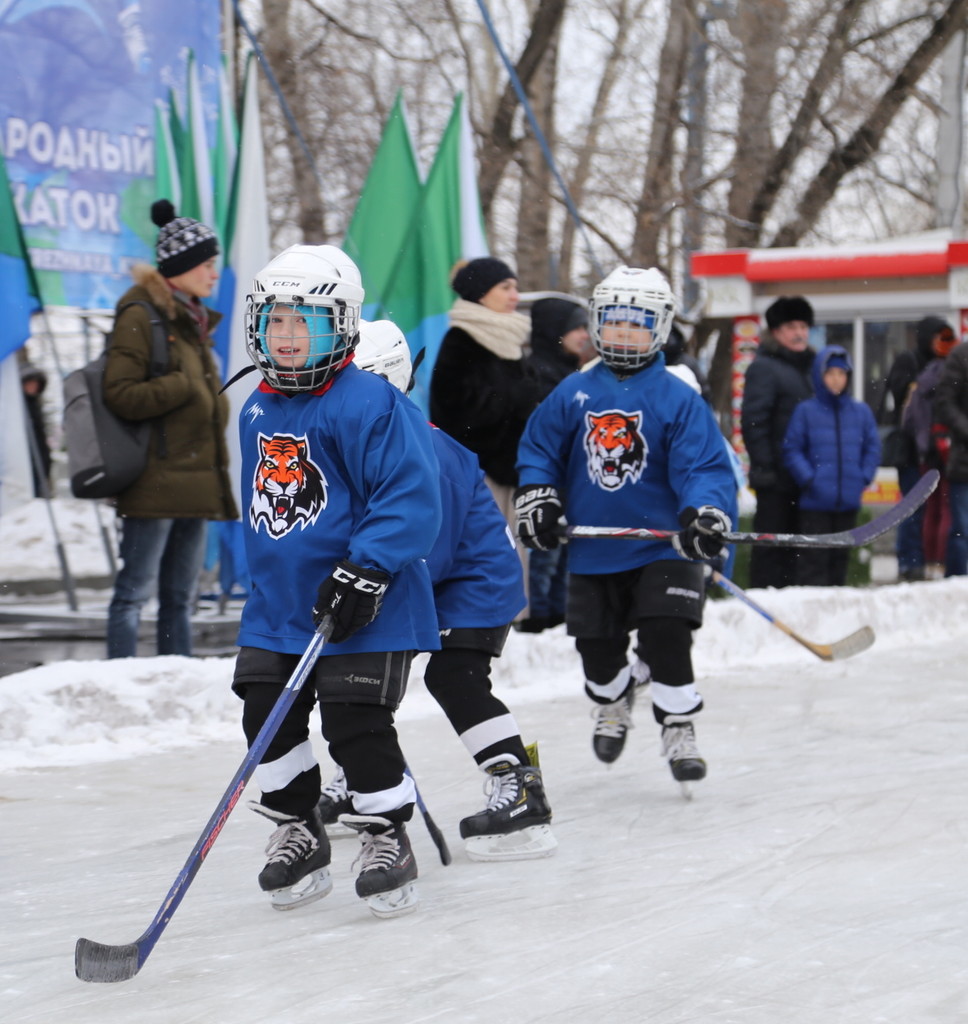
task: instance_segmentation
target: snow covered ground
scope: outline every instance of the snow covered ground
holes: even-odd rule
[[[694,653],[706,706],[697,733],[711,772],[686,803],[658,754],[658,734],[643,700],[625,754],[611,769],[595,761],[577,657],[561,629],[536,636],[513,634],[494,680],[529,738],[538,739],[560,850],[548,860],[501,864],[471,863],[460,848],[457,820],[482,806],[481,777],[421,684],[419,662],[399,720],[402,741],[428,807],[449,841],[455,862],[444,868],[418,816],[411,827],[421,873],[418,912],[390,922],[375,920],[353,893],[355,840],[334,843],[335,891],[323,901],[287,914],[273,911],[255,883],[268,830],[263,820],[239,805],[141,973],[129,982],[90,986],[73,977],[73,948],[80,935],[106,943],[131,942],[147,927],[244,754],[236,699],[229,692],[232,660],[164,658],[60,663],[0,678],[0,1020],[13,1024],[188,1024],[496,1022],[519,1020],[580,1024],[595,1020],[681,1024],[955,1024],[968,1020],[968,687],[967,579],[861,590],[756,592],[772,612],[811,640],[830,642],[869,622],[879,637],[872,649],[846,662],[822,663],[736,600],[711,601]]]

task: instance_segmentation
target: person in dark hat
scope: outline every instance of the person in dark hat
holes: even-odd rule
[[[42,405],[42,397],[47,385],[47,377],[43,370],[30,362],[23,362],[20,367],[20,375],[22,390],[27,411],[29,428],[34,439],[30,446],[30,457],[35,497],[47,498],[50,494],[49,484],[52,459]]]
[[[217,280],[218,239],[209,227],[189,217],[178,217],[170,201],[163,199],[153,203],[150,216],[159,229],[156,246],[156,267],[138,263],[131,269],[135,284],[119,299],[104,380],[104,402],[118,416],[135,421],[150,420],[153,426],[148,462],[142,475],[115,499],[120,523],[120,568],[108,614],[107,657],[135,656],[142,607],[158,590],[157,653],[191,655],[192,643],[190,616],[204,556],[206,522],[238,518],[229,475],[225,430],[229,411],[227,398],[219,393],[221,378],[212,353],[212,332],[220,316],[200,302],[211,295]],[[148,310],[138,302],[147,302],[162,316],[169,334],[168,373],[150,378],[152,331]]]
[[[749,485],[757,497],[752,530],[767,533],[798,532],[798,486],[783,462],[783,442],[795,406],[813,394],[811,375],[815,354],[809,346],[809,333],[814,321],[813,308],[803,296],[781,296],[766,309],[765,316],[770,335],[761,342],[756,356],[747,369],[741,411],[742,436],[749,459]],[[796,583],[797,549],[755,547],[751,553],[750,582],[751,587],[784,587]]]
[[[457,297],[449,313],[450,327],[444,336],[433,369],[430,387],[430,421],[476,454],[491,491],[509,523],[514,522],[513,493],[517,480],[515,465],[518,443],[529,416],[545,393],[528,368],[523,355],[531,326],[529,318],[517,312],[519,297],[515,272],[502,260],[484,256],[459,265],[451,280]],[[523,548],[518,549],[524,565],[526,558]]]

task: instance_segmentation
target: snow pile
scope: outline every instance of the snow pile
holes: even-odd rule
[[[230,658],[191,659],[171,657],[55,663],[0,679],[0,771],[102,762],[166,750],[201,746],[212,741],[241,741],[241,703],[230,690],[234,661]],[[865,589],[811,588],[750,592],[759,603],[807,639],[825,644],[869,623],[878,636],[871,654],[937,640],[940,649],[952,629],[953,609],[968,604],[968,577],[934,582]],[[752,665],[813,665],[819,676],[832,670],[735,598],[708,601],[705,626],[696,639],[694,659],[700,689],[723,675],[740,672]],[[538,635],[511,633],[503,656],[493,664],[495,690],[515,706],[581,694],[583,677],[572,640],[560,628]],[[416,658],[409,691],[398,717],[403,721],[441,713],[421,683],[426,654]]]
[[[41,579],[60,580],[61,572],[57,554],[57,539],[61,542],[70,571],[76,577],[111,575],[110,563],[102,539],[102,527],[115,549],[114,511],[104,504],[67,498],[54,498],[48,503],[40,499],[34,499],[0,518],[0,550],[3,554],[0,570],[0,582]]]

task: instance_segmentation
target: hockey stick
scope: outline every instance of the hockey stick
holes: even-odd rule
[[[864,626],[839,640],[829,644],[818,644],[804,638],[753,600],[742,588],[716,570],[710,570],[709,576],[715,583],[754,610],[794,640],[809,650],[821,660],[830,661],[842,660],[853,656],[871,647],[875,639],[874,630],[869,626]]]
[[[725,543],[784,547],[833,548],[862,546],[899,525],[925,503],[938,484],[939,472],[932,469],[920,477],[916,485],[886,512],[862,525],[840,532],[813,535],[740,532],[727,532],[720,535]],[[615,527],[567,526],[564,533],[570,538],[617,538],[647,540],[670,540],[678,534],[679,530]]]
[[[452,862],[452,856],[443,834],[430,815],[410,768],[405,768],[406,774],[413,780],[417,805],[423,817],[429,834],[438,850],[441,862],[445,866]]]
[[[107,945],[84,938],[78,939],[75,950],[75,973],[80,980],[88,982],[120,982],[134,977],[144,964],[173,915],[243,792],[245,787],[315,664],[333,629],[332,617],[326,616],[316,632],[188,857],[182,869],[146,931],[132,943],[123,945]]]

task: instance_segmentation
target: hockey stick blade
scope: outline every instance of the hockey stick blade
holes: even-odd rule
[[[255,739],[148,928],[134,943],[118,945],[103,944],[84,938],[78,939],[75,948],[75,974],[82,982],[109,983],[129,980],[139,972],[176,910],[242,794],[244,789],[315,664],[333,629],[333,619],[327,616],[314,635]]]
[[[724,542],[732,544],[750,544],[779,547],[832,548],[863,546],[897,526],[924,504],[937,487],[939,476],[938,470],[930,470],[921,477],[913,488],[885,512],[864,524],[844,531],[826,534],[781,534],[742,532],[726,532],[721,535]],[[678,534],[679,530],[620,527],[567,526],[564,533],[570,538],[605,538],[651,540],[670,540]]]
[[[756,602],[739,586],[716,570],[710,570],[709,575],[712,581],[747,605],[795,641],[803,646],[821,660],[834,661],[846,659],[866,650],[874,644],[875,634],[871,626],[864,626],[845,637],[830,644],[820,644],[807,640]]]

